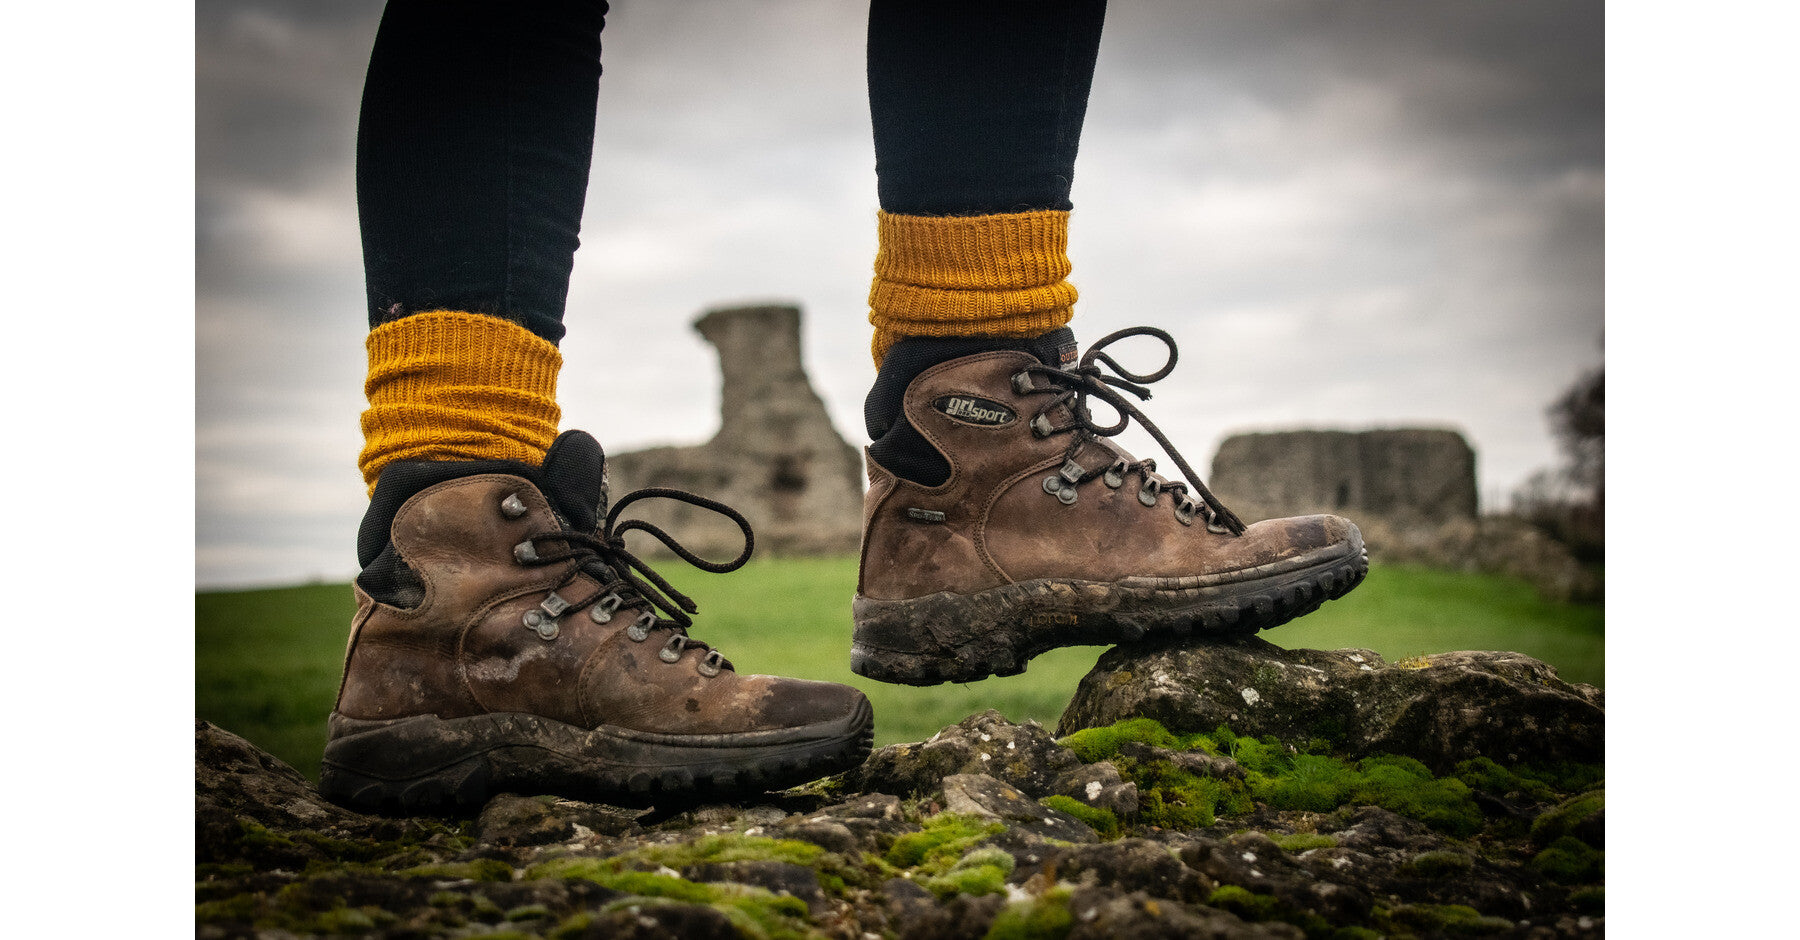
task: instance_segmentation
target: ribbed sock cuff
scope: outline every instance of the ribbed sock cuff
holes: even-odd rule
[[[371,492],[382,468],[396,460],[513,460],[539,466],[556,434],[561,414],[554,395],[562,359],[557,347],[514,322],[477,314],[444,310],[423,312],[375,328],[367,337],[368,369],[365,391],[370,406],[361,418],[365,442],[358,464]]]
[[[960,217],[913,216],[880,212],[878,219],[879,245],[869,303],[874,334],[871,349],[877,368],[892,344],[906,337],[1035,337],[1069,323],[1078,293],[1066,279],[1072,268],[1067,256],[1068,211],[1043,210],[1030,212]]]

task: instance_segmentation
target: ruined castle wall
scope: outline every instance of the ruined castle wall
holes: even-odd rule
[[[744,514],[754,527],[758,554],[795,555],[855,552],[859,544],[863,477],[860,453],[837,434],[823,403],[810,384],[800,358],[800,310],[790,305],[714,309],[697,320],[694,326],[718,352],[722,374],[720,430],[710,442],[692,447],[660,447],[608,456],[609,489],[613,499],[644,486],[672,486],[728,504]],[[626,512],[667,528],[680,542],[714,560],[728,559],[741,543],[737,527],[713,513],[664,499],[636,504]],[[630,544],[635,548],[654,544],[651,538],[632,535]]]
[[[1405,522],[1435,522],[1476,517],[1477,509],[1474,451],[1461,434],[1451,430],[1397,429],[1360,432],[1330,431],[1297,431],[1239,434],[1224,440],[1214,460],[1208,486],[1246,519],[1313,513],[1370,513]]]

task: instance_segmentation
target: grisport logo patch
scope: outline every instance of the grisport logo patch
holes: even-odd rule
[[[950,418],[968,424],[987,427],[997,427],[1009,424],[1018,417],[1010,408],[998,402],[974,396],[964,395],[947,395],[934,400],[933,407]]]

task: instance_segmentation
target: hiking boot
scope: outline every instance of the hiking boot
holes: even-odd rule
[[[622,535],[633,528],[650,532],[698,568],[731,571],[749,559],[753,534],[742,516],[723,505],[672,489],[639,490],[606,509],[602,451],[592,436],[573,430],[556,439],[541,469],[510,461],[396,462],[382,472],[359,537],[358,605],[322,765],[320,792],[338,803],[376,810],[472,810],[496,792],[551,793],[578,799],[641,804],[667,797],[716,797],[788,787],[860,765],[872,742],[872,709],[861,692],[840,684],[741,674],[719,652],[686,635],[696,606],[625,548]],[[732,517],[745,534],[745,549],[735,561],[714,564],[695,557],[652,526],[618,516],[634,500],[670,497]]]
[[[1121,392],[1148,399],[1146,384],[1167,376],[1176,362],[1175,342],[1163,331],[1142,327],[1109,334],[1077,361],[1073,336],[1065,329],[1015,347],[956,355],[958,340],[906,340],[891,349],[868,405],[871,438],[860,581],[854,604],[853,671],[878,680],[918,685],[1018,674],[1033,656],[1060,646],[1113,644],[1194,634],[1248,634],[1286,622],[1350,591],[1367,573],[1367,556],[1357,527],[1337,516],[1315,515],[1244,524],[1210,493],[1163,435]],[[1135,335],[1154,336],[1169,344],[1168,362],[1148,376],[1127,372],[1102,350],[1114,341]],[[1186,483],[1169,480],[1109,440],[1134,420],[1157,440],[1186,475]],[[1088,405],[1097,398],[1119,413],[1113,424],[1096,423]]]

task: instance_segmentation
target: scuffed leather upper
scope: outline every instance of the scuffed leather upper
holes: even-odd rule
[[[863,552],[859,595],[890,601],[945,591],[965,594],[1020,581],[1055,578],[1110,582],[1132,577],[1180,577],[1220,574],[1283,561],[1346,540],[1353,527],[1339,516],[1317,515],[1258,522],[1240,536],[1210,532],[1201,518],[1184,525],[1174,515],[1174,496],[1164,491],[1150,507],[1137,498],[1144,476],[1132,471],[1117,490],[1097,478],[1080,484],[1074,504],[1066,506],[1044,488],[1044,479],[1061,469],[1073,434],[1034,435],[1031,418],[1055,396],[1051,393],[1016,393],[1011,376],[1037,361],[1027,353],[1002,350],[947,361],[918,375],[904,396],[904,415],[949,462],[952,474],[943,485],[929,488],[894,476],[871,459],[867,461],[871,485],[865,500]],[[948,397],[974,398],[1003,405],[1015,418],[1002,424],[957,419],[932,405]],[[1073,458],[1086,469],[1105,468],[1119,458],[1134,459],[1105,438],[1085,442]],[[1054,427],[1071,423],[1068,405],[1049,412]],[[914,517],[942,512],[941,523]]]
[[[839,684],[722,671],[709,677],[697,670],[706,651],[689,646],[673,664],[657,656],[671,634],[667,629],[651,630],[646,641],[632,641],[625,631],[639,611],[623,608],[606,623],[595,622],[586,607],[561,615],[559,636],[546,642],[523,619],[552,591],[573,604],[602,593],[602,584],[579,568],[578,559],[531,567],[514,560],[514,547],[529,537],[559,530],[560,524],[544,495],[525,478],[503,474],[483,474],[436,484],[411,497],[397,512],[390,531],[394,547],[424,585],[424,601],[416,608],[402,609],[375,601],[360,588],[337,713],[357,719],[387,719],[425,714],[448,718],[495,712],[530,713],[589,728],[607,725],[643,732],[690,735],[756,732],[801,726],[838,717],[856,709],[861,693]],[[519,518],[506,518],[500,503],[515,493],[528,510]]]

